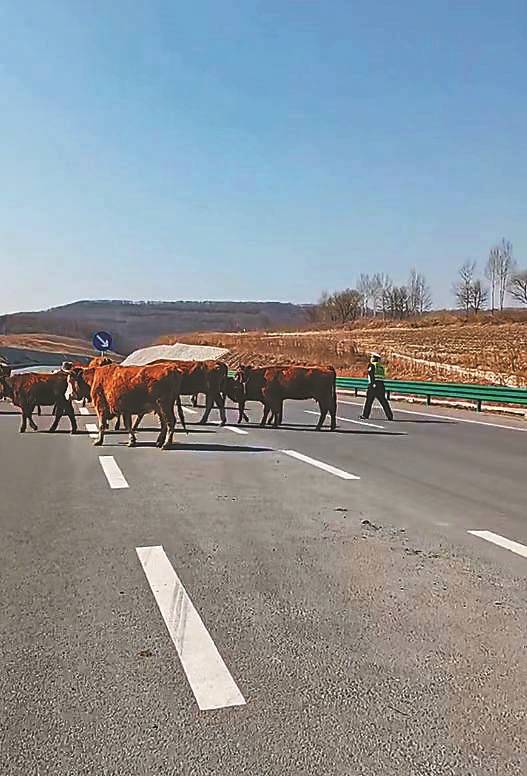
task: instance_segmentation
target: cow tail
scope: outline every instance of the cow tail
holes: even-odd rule
[[[336,372],[334,371],[333,376],[332,391],[333,407],[336,414],[337,408],[337,400],[336,379]]]

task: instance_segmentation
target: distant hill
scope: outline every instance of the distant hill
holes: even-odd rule
[[[85,300],[36,312],[22,312],[0,316],[0,335],[42,332],[78,339],[90,343],[93,333],[99,329],[108,331],[114,336],[114,350],[123,354],[152,343],[164,335],[205,330],[230,331],[282,328],[300,325],[306,321],[306,307],[290,303],[272,302],[172,301],[135,302],[120,300],[107,300],[93,301]]]

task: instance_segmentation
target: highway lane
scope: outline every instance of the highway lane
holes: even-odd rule
[[[0,431],[2,470],[2,654],[9,656],[0,683],[7,725],[2,725],[0,771],[8,773],[170,773],[426,774],[519,774],[526,770],[522,741],[525,723],[525,560],[478,540],[458,544],[458,534],[427,520],[403,522],[372,499],[376,487],[371,455],[382,442],[381,459],[402,443],[418,454],[431,428],[412,427],[407,436],[383,436],[367,429],[359,434],[324,434],[288,429],[278,432],[250,428],[246,435],[210,426],[176,434],[181,447],[165,454],[149,446],[155,432],[143,432],[139,449],[125,448],[126,436],[110,433],[102,450],[92,447],[87,436],[16,434],[17,418],[2,417]],[[136,548],[162,545],[247,704],[201,713],[136,554]],[[361,480],[346,480],[275,451],[289,448],[359,475]],[[113,456],[130,487],[111,490],[98,460],[101,454]],[[286,409],[293,421],[304,416],[304,404]],[[390,496],[395,472],[384,486],[383,498]]]
[[[394,406],[396,421],[390,424],[378,411],[367,423],[358,422],[361,407],[339,401],[338,433],[314,433],[313,428],[318,416],[314,402],[286,402],[285,427],[279,431],[279,442],[272,430],[251,429],[251,433],[258,433],[266,443],[281,447],[292,445],[301,451],[363,476],[361,492],[367,499],[369,513],[382,523],[386,516],[399,524],[420,526],[423,522],[439,528],[446,525],[466,531],[471,529],[488,528],[527,545],[527,516],[525,510],[525,461],[527,457],[527,433],[513,430],[522,427],[520,420],[499,418],[500,426],[508,423],[512,429],[494,427],[492,418],[477,424],[472,423],[474,413],[450,411],[447,418],[442,420],[434,407],[429,417],[425,411],[410,415]],[[259,409],[254,405],[250,410],[252,419],[259,419]],[[487,548],[485,552],[495,553],[493,548]]]

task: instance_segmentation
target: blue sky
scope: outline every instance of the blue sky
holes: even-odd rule
[[[28,0],[0,5],[0,312],[41,308],[81,298],[228,299],[315,300],[321,291],[353,285],[360,272],[385,271],[401,282],[412,264],[428,275],[437,305],[452,304],[449,289],[458,265],[469,257],[484,262],[491,245],[504,236],[513,242],[516,257],[527,267],[527,7],[524,1],[463,3],[444,0],[377,2],[294,0],[196,0],[192,3],[141,1]]]

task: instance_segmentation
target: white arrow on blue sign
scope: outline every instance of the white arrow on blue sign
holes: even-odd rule
[[[94,333],[92,341],[93,346],[97,351],[104,352],[110,350],[112,347],[112,336],[108,332],[102,331]]]

